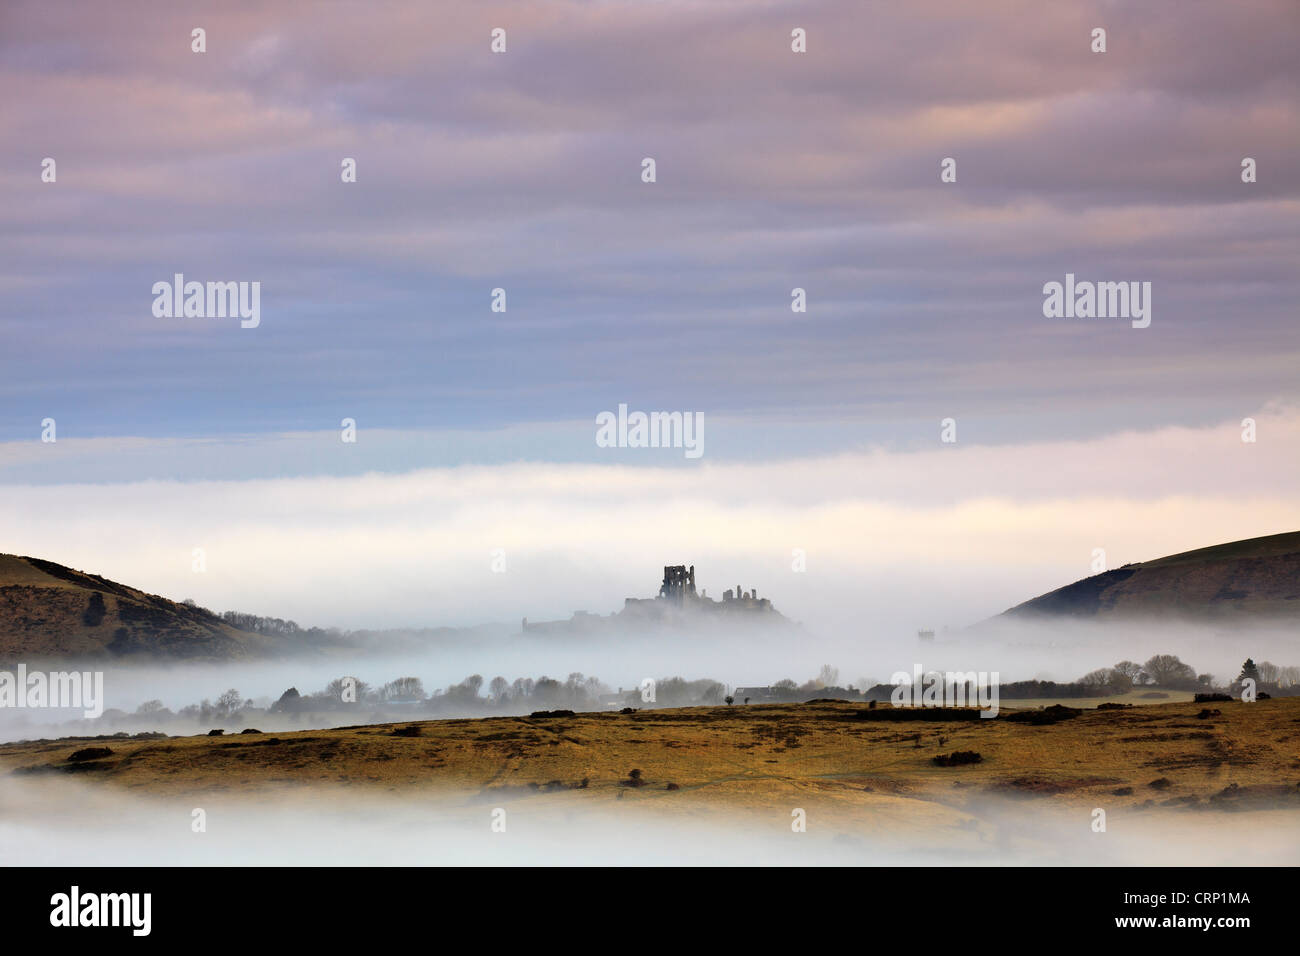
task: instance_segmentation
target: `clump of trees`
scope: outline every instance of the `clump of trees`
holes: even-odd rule
[[[487,681],[478,673],[429,694],[418,676],[401,676],[376,687],[351,676],[336,678],[320,690],[304,696],[293,686],[263,710],[234,688],[173,713],[156,699],[141,703],[133,719],[154,722],[181,718],[203,723],[238,722],[256,713],[292,715],[356,712],[361,719],[380,721],[387,715],[467,716],[561,710],[584,711],[733,704],[736,700],[723,683],[709,678],[689,680],[677,675],[656,680],[654,701],[645,700],[638,686],[614,693],[598,678],[573,671],[563,680],[546,676],[509,680],[500,674]],[[1090,672],[1075,682],[1025,681],[1003,683],[998,690],[1003,699],[1104,697],[1142,688],[1189,690],[1199,693],[1223,692],[1239,697],[1245,680],[1254,680],[1257,691],[1272,696],[1300,695],[1300,668],[1247,658],[1235,680],[1218,684],[1210,673],[1200,673],[1173,654],[1156,654],[1141,664],[1126,660]],[[797,701],[823,697],[872,701],[889,700],[894,686],[860,679],[861,688],[837,686],[839,669],[824,664],[817,676],[801,684],[788,678],[775,681],[766,700]],[[124,712],[114,712],[114,719],[128,717]]]
[[[1170,654],[1156,654],[1140,665],[1131,661],[1120,661],[1112,667],[1092,671],[1080,679],[1080,683],[1088,687],[1100,689],[1107,693],[1123,693],[1138,687],[1147,686],[1186,690],[1203,690],[1213,685],[1213,677],[1209,674],[1197,674],[1194,668],[1183,662],[1178,656]]]
[[[379,692],[380,699],[384,701],[413,703],[425,700],[427,696],[420,678],[408,676],[398,678],[383,685]],[[479,683],[483,680],[475,675]]]
[[[1247,680],[1254,680],[1256,692],[1261,691],[1270,695],[1291,696],[1300,695],[1300,667],[1292,666],[1281,667],[1268,661],[1261,661],[1257,665],[1251,657],[1246,659],[1239,674],[1229,687],[1234,695],[1241,693]]]
[[[1214,676],[1208,673],[1197,673],[1193,667],[1183,662],[1175,655],[1158,653],[1140,665],[1130,661],[1121,661],[1112,667],[1095,670],[1081,678],[1080,683],[1110,693],[1122,693],[1137,688],[1150,687],[1194,691],[1202,693],[1218,690],[1239,693],[1244,681],[1249,678],[1254,680],[1258,688],[1274,694],[1286,695],[1300,693],[1300,666],[1281,666],[1265,661],[1258,664],[1248,657],[1236,679],[1225,684],[1216,683]]]
[[[98,626],[103,620],[106,614],[106,608],[102,592],[94,591],[90,596],[87,608],[83,613],[83,624],[92,627]]]
[[[597,709],[602,707],[601,697],[610,691],[599,679],[574,672],[563,681],[544,675],[539,678],[518,678],[512,683],[502,676],[496,676],[485,686],[483,675],[473,674],[458,683],[427,693],[420,677],[411,676],[399,677],[375,688],[352,676],[334,679],[324,690],[305,696],[292,687],[271,708],[272,712],[295,713],[335,711],[363,707],[374,713],[398,707],[406,714],[413,709],[439,714],[524,713],[546,709]]]
[[[296,621],[235,611],[224,611],[219,616],[221,620],[233,627],[266,636],[309,640],[336,639],[346,635],[337,628],[301,627]],[[184,603],[194,606],[192,601],[188,600]]]
[[[219,720],[239,719],[241,712],[254,708],[254,702],[250,699],[246,699],[237,689],[231,688],[219,695],[215,702],[205,698],[198,704],[188,705],[177,712],[177,716],[196,720],[203,723]],[[164,713],[171,714],[163,708],[160,701],[153,700],[144,702],[136,712],[142,715],[159,716]]]

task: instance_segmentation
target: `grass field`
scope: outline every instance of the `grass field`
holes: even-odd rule
[[[1251,703],[1170,703],[1116,710],[1082,710],[1059,722],[1036,724],[1015,718],[1042,712],[1004,710],[998,719],[953,719],[955,711],[910,711],[850,702],[718,707],[400,723],[287,733],[184,737],[67,739],[0,745],[0,808],[12,839],[0,860],[149,859],[180,863],[285,860],[337,862],[336,844],[372,862],[470,861],[661,860],[874,863],[1190,864],[1241,862],[1294,865],[1300,845],[1300,697]],[[221,839],[193,842],[189,814],[200,805],[210,812]],[[499,808],[510,814],[512,841],[493,842],[487,821]],[[792,816],[806,815],[808,841],[791,842]],[[934,757],[978,752],[979,762],[943,766]],[[1107,814],[1106,839],[1092,829],[1098,808]],[[82,856],[95,846],[118,848],[100,857]]]
[[[393,724],[275,734],[28,742],[0,746],[0,767],[20,778],[74,776],[88,782],[152,793],[260,792],[334,785],[382,790],[428,787],[482,799],[570,791],[576,798],[750,805],[795,794],[869,804],[885,797],[960,806],[971,796],[988,793],[1065,803],[1141,808],[1173,806],[1230,810],[1249,807],[1300,807],[1300,698],[1209,705],[1214,715],[1201,718],[1202,704],[1173,703],[1121,710],[1085,710],[1061,722],[1041,725],[1005,719],[943,720],[953,711],[923,710],[921,720],[888,719],[917,713],[845,703],[687,708],[553,717],[509,717]],[[977,752],[981,761],[961,766],[937,766],[933,758],[958,751]],[[71,758],[75,751],[105,747],[109,753]]]
[[[1092,709],[1103,703],[1122,703],[1137,706],[1145,706],[1164,703],[1189,703],[1193,701],[1196,692],[1179,690],[1154,690],[1148,687],[1136,689],[1128,692],[1095,697],[1065,698],[1042,698],[1002,699],[1001,707],[1015,709],[1040,708],[1055,705],[1061,705],[1073,708]]]

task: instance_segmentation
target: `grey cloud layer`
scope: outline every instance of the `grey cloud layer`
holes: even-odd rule
[[[4,305],[0,305],[0,438],[27,438],[46,414],[84,435],[241,433],[330,427],[346,414],[388,428],[460,427],[588,417],[619,401],[742,416],[779,410],[824,420],[829,408],[880,422],[1023,414],[1026,429],[1065,434],[1162,423],[1217,421],[1295,392],[1296,217],[1300,14],[1290,1],[1231,4],[852,3],[782,4],[229,4],[202,12],[136,4],[7,4],[0,14],[0,78],[15,94],[0,111]],[[1150,330],[1043,320],[1040,285],[1066,273],[1154,282],[1156,318]],[[262,280],[265,321],[258,331],[151,317],[149,286],[178,270],[194,278]],[[939,185],[938,160],[958,157],[959,184]],[[810,315],[789,313],[790,287],[809,289]],[[508,288],[510,313],[488,313],[488,289]],[[489,55],[488,30],[507,27],[510,52]],[[1088,53],[1088,30],[1109,29],[1110,53]],[[358,158],[359,184],[338,183],[341,157]],[[790,27],[809,30],[809,54],[789,53]],[[1260,183],[1239,183],[1243,155],[1259,159]],[[207,28],[209,53],[189,53],[190,27]],[[38,182],[38,161],[58,159],[59,184]],[[640,184],[639,160],[657,158],[660,182]]]

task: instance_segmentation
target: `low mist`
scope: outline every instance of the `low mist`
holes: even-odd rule
[[[133,714],[145,701],[156,700],[172,712],[233,690],[263,711],[292,686],[305,696],[320,691],[336,679],[350,675],[375,688],[402,677],[418,677],[428,695],[478,674],[483,678],[483,696],[493,677],[567,679],[572,673],[595,679],[609,692],[634,689],[646,678],[710,679],[726,687],[768,686],[786,678],[800,685],[817,677],[825,664],[838,671],[837,685],[862,690],[913,669],[996,672],[1002,684],[1028,679],[1072,683],[1090,671],[1126,660],[1141,662],[1156,654],[1175,654],[1200,674],[1212,674],[1220,685],[1235,679],[1247,657],[1284,666],[1300,664],[1294,632],[1281,625],[1226,630],[1204,625],[1051,623],[940,631],[930,640],[870,630],[824,633],[806,627],[787,630],[695,629],[688,632],[626,630],[583,636],[483,633],[433,640],[424,648],[406,637],[388,649],[382,640],[362,649],[268,661],[166,665],[83,662],[75,669],[104,670],[105,716],[95,721],[83,720],[81,711],[0,709],[0,740],[158,730],[175,734],[200,733],[217,726],[238,729],[240,721],[152,721],[137,716],[123,721],[112,710]],[[264,731],[364,723],[374,712],[363,703],[329,716],[256,714],[242,720]],[[427,719],[430,715],[416,704],[397,719]],[[473,708],[441,716],[479,716]]]
[[[444,865],[596,864],[617,865],[1126,865],[1294,865],[1300,861],[1300,820],[1288,813],[1111,813],[1106,833],[1092,832],[1089,809],[1032,809],[1022,801],[981,799],[954,810],[952,824],[930,830],[891,827],[888,812],[881,823],[853,825],[830,810],[808,804],[806,833],[791,831],[791,807],[775,805],[747,812],[706,808],[670,814],[644,802],[544,797],[476,800],[425,793],[364,798],[345,788],[254,800],[212,795],[165,799],[117,792],[74,781],[0,781],[0,865]],[[492,832],[493,810],[504,810],[505,832]],[[194,809],[204,811],[206,832],[193,832]]]

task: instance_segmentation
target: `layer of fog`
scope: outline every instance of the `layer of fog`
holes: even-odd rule
[[[1101,548],[1107,567],[1300,527],[1300,506],[1293,493],[1300,475],[1300,409],[1259,410],[1260,443],[1241,443],[1239,419],[1208,428],[1115,433],[1094,440],[991,445],[939,443],[937,423],[909,448],[863,447],[871,435],[846,436],[845,453],[810,459],[740,463],[704,459],[697,468],[656,468],[653,455],[599,465],[522,463],[332,477],[5,487],[0,503],[3,549],[53,560],[176,600],[191,598],[204,607],[294,619],[302,626],[365,628],[460,626],[565,618],[577,608],[603,614],[622,608],[624,598],[653,596],[665,564],[694,564],[698,586],[716,598],[729,587],[755,588],[788,617],[850,641],[895,640],[919,629],[965,626],[1092,573]],[[335,436],[329,448],[353,458],[369,446],[343,446]]]
[[[1090,809],[1034,808],[1019,800],[982,800],[963,808],[979,819],[916,829],[905,817],[901,829],[891,830],[890,813],[855,824],[828,808],[808,805],[806,833],[792,831],[792,805],[741,812],[706,808],[686,814],[657,812],[654,806],[603,795],[472,800],[427,794],[363,798],[339,788],[261,802],[217,796],[162,798],[125,794],[71,779],[24,781],[0,778],[0,865],[531,865],[536,864],[835,865],[1294,865],[1300,862],[1300,813],[1277,811],[1240,813],[1184,812],[1110,813],[1105,833],[1093,832]],[[505,810],[505,832],[492,832],[493,810]],[[206,832],[193,832],[194,809],[204,810]]]
[[[418,677],[428,694],[478,673],[486,684],[499,675],[509,680],[547,676],[563,681],[574,672],[600,679],[611,691],[637,687],[644,678],[714,679],[728,687],[770,685],[786,677],[802,685],[828,664],[839,671],[838,685],[863,688],[914,668],[997,673],[1000,683],[1033,679],[1071,682],[1096,669],[1127,659],[1141,663],[1154,654],[1176,654],[1199,673],[1211,673],[1223,684],[1236,677],[1245,658],[1285,665],[1300,664],[1300,646],[1291,627],[1228,628],[1166,624],[1050,624],[939,632],[932,642],[862,631],[825,634],[806,628],[785,632],[713,629],[673,635],[662,632],[614,632],[580,638],[534,634],[442,641],[420,653],[403,644],[401,652],[389,654],[380,647],[352,653],[274,661],[160,666],[83,663],[84,668],[105,670],[104,707],[133,713],[142,702],[156,698],[172,711],[218,697],[232,687],[264,709],[292,686],[305,696],[323,689],[334,679],[350,675],[376,688],[399,677]],[[149,726],[147,722],[81,721],[81,712],[55,709],[0,709],[0,742],[40,737],[162,730],[173,734],[196,733],[220,726],[237,729],[239,724],[214,720],[205,724]],[[267,715],[252,718],[260,730],[281,730],[365,723],[371,711],[362,703],[352,712],[294,717]],[[410,709],[410,720],[425,716],[417,705]]]

